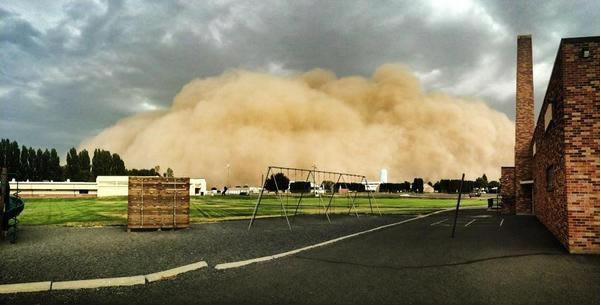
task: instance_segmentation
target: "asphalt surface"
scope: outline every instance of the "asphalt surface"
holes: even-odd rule
[[[228,270],[204,269],[182,275],[176,279],[153,283],[142,286],[6,295],[0,296],[1,303],[61,303],[184,304],[237,304],[276,303],[295,304],[299,303],[318,304],[593,304],[599,304],[599,255],[570,255],[533,216],[502,216],[482,210],[466,210],[460,212],[455,239],[450,238],[452,226],[452,213],[439,214],[279,259]]]
[[[125,226],[94,227],[28,226],[19,226],[17,244],[10,244],[6,241],[0,244],[0,284],[43,281],[57,281],[126,276],[152,273],[204,260],[212,265],[275,254],[317,243],[348,234],[405,219],[412,216],[396,215],[376,216],[362,215],[358,218],[346,215],[336,215],[331,217],[331,225],[324,216],[297,216],[291,232],[283,218],[265,218],[256,220],[251,231],[247,230],[249,220],[201,224],[193,224],[190,229],[157,231],[133,231],[128,233]]]

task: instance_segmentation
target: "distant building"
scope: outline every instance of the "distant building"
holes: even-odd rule
[[[190,178],[190,195],[193,196],[203,196],[208,193],[207,192],[207,185],[206,180],[201,178],[199,179]]]
[[[11,193],[19,192],[19,196],[26,197],[95,197],[128,196],[128,176],[98,176],[95,182],[70,182],[69,180],[64,182],[31,182],[27,181],[23,182],[18,182],[13,179],[10,183]],[[206,195],[206,179],[194,179],[190,178],[190,196],[197,196]]]
[[[95,197],[97,193],[97,186],[95,182],[72,182],[68,181],[62,182],[45,181],[41,182],[31,182],[29,181],[19,182],[14,179],[9,182],[10,190],[11,194],[18,192],[18,195],[22,197]]]
[[[128,196],[128,176],[97,176],[96,181],[98,188],[98,197],[123,196]]]
[[[377,192],[380,184],[382,183],[379,181],[367,181],[367,184],[363,183],[366,187],[365,186],[366,191],[375,192]]]
[[[535,215],[571,253],[599,253],[600,233],[599,221],[600,209],[600,153],[599,46],[599,37],[566,38],[561,40],[541,111],[535,126],[534,115],[531,36],[518,36],[517,65],[515,167],[501,167],[501,191],[504,208],[508,213]]]

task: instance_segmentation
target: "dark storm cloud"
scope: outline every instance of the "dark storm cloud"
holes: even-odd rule
[[[2,135],[33,146],[54,146],[63,152],[118,120],[133,113],[166,107],[182,86],[192,79],[216,75],[228,69],[242,68],[283,74],[318,67],[330,69],[340,76],[355,74],[369,75],[383,63],[399,63],[410,67],[422,80],[427,90],[438,90],[457,95],[479,98],[514,118],[515,35],[531,33],[534,41],[537,109],[544,93],[559,41],[561,37],[599,35],[599,1],[560,2],[538,1],[436,1],[432,2],[400,1],[373,2],[355,1],[268,1],[255,2],[153,1],[74,1],[58,2],[16,1],[0,3],[0,125]]]

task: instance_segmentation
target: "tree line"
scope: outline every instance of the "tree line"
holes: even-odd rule
[[[471,192],[475,190],[480,190],[484,189],[485,191],[494,193],[498,192],[498,188],[500,185],[498,181],[488,181],[486,174],[483,174],[482,177],[478,177],[475,181],[469,180],[464,180],[463,185],[462,192],[467,193]],[[442,179],[434,184],[434,189],[439,192],[448,193],[458,193],[461,185],[461,180],[457,179]]]
[[[19,181],[61,181],[69,179],[73,181],[95,181],[97,176],[110,175],[160,176],[160,166],[149,169],[127,169],[124,162],[117,153],[101,149],[95,149],[91,159],[87,150],[83,149],[79,153],[74,147],[69,150],[66,157],[66,164],[61,166],[60,159],[55,148],[45,149],[19,146],[17,142],[6,139],[0,139],[0,167],[7,166],[9,174],[9,180],[15,179]],[[169,167],[164,176],[173,176],[173,171]]]
[[[290,183],[289,178],[282,173],[276,173],[267,178],[264,185],[266,190],[272,192],[289,190],[293,193],[309,192],[311,189],[311,182],[299,181]],[[413,183],[406,181],[402,183],[381,183],[379,186],[379,192],[390,193],[407,192],[424,193],[424,180],[421,178],[414,178]],[[469,193],[475,190],[479,190],[484,189],[488,192],[495,192],[499,185],[498,181],[488,181],[485,173],[480,177],[475,180],[464,180],[462,190],[463,193]],[[321,184],[325,191],[339,193],[341,188],[357,192],[365,192],[366,186],[361,183],[335,183],[331,181],[323,181]],[[443,179],[433,184],[430,182],[426,183],[433,187],[435,191],[443,193],[458,193],[461,185],[461,180],[457,179]]]

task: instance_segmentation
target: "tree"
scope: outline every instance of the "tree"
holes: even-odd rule
[[[484,181],[481,177],[480,177],[476,178],[476,179],[474,183],[474,187],[479,188],[485,188],[486,186],[485,182]]]
[[[171,168],[167,168],[165,175],[167,177],[174,177],[174,173],[172,169]]]
[[[61,181],[62,179],[62,170],[60,164],[60,158],[57,153],[56,149],[52,148],[50,152],[49,167],[49,178],[54,181]]]
[[[498,181],[494,181],[494,180],[489,182],[487,187],[488,187],[489,192],[492,192],[497,193],[498,191],[499,186],[500,188],[500,183]],[[497,189],[492,189],[495,188]]]
[[[297,181],[290,183],[289,188],[290,186],[290,192],[293,193],[307,193],[311,191],[311,183],[307,181]]]
[[[289,184],[290,180],[282,173],[278,173],[274,175],[273,174],[266,180],[265,185],[265,189],[268,191],[276,191],[274,192],[284,191],[288,189]]]
[[[160,167],[159,165],[155,165],[153,168],[153,169],[157,174],[158,175],[160,176]]]
[[[79,157],[75,148],[71,148],[68,152],[66,158],[66,178],[70,179],[72,181],[76,181],[80,180],[80,166]]]
[[[123,161],[118,154],[114,153],[111,158],[111,168],[110,175],[124,175],[128,174],[126,169]]]
[[[48,149],[43,150],[45,151],[38,150],[38,152],[42,152],[40,158],[40,180],[44,181],[52,179],[50,177],[50,153]]]
[[[17,142],[15,141],[12,142],[8,139],[2,139],[0,142],[0,167],[6,166],[8,171],[8,179],[16,178],[19,174],[18,173],[20,166],[20,150]]]
[[[100,149],[95,149],[92,159],[92,179],[96,179],[97,176],[112,175],[113,173],[112,169],[114,164],[120,163],[116,159],[114,162],[110,152]]]
[[[484,185],[485,188],[488,184],[488,180],[486,174],[484,174],[483,173],[482,178],[485,183],[485,187]]]
[[[30,173],[29,180],[34,181],[38,180],[38,169],[36,152],[32,147],[28,147],[28,164],[30,169]]]
[[[42,150],[38,148],[35,155],[36,155],[36,158],[35,158],[37,173],[35,181],[41,181],[45,178],[43,178],[44,173],[43,164],[42,158],[43,152]]]
[[[323,189],[328,192],[333,193],[334,182],[329,180],[324,180],[321,184]]]
[[[90,158],[87,150],[83,148],[83,150],[79,152],[78,156],[79,168],[79,179],[82,181],[91,181],[91,169]]]
[[[20,162],[20,176],[17,180],[24,181],[31,177],[31,169],[29,164],[28,155],[28,149],[24,146],[23,145],[21,149]]]
[[[413,192],[418,193],[423,193],[423,184],[424,186],[423,179],[421,178],[414,178],[413,184],[412,184],[411,188]]]
[[[8,163],[10,166],[8,178],[9,180],[16,177],[18,174],[20,167],[20,151],[17,141],[12,141],[14,142],[10,142],[8,149]]]

